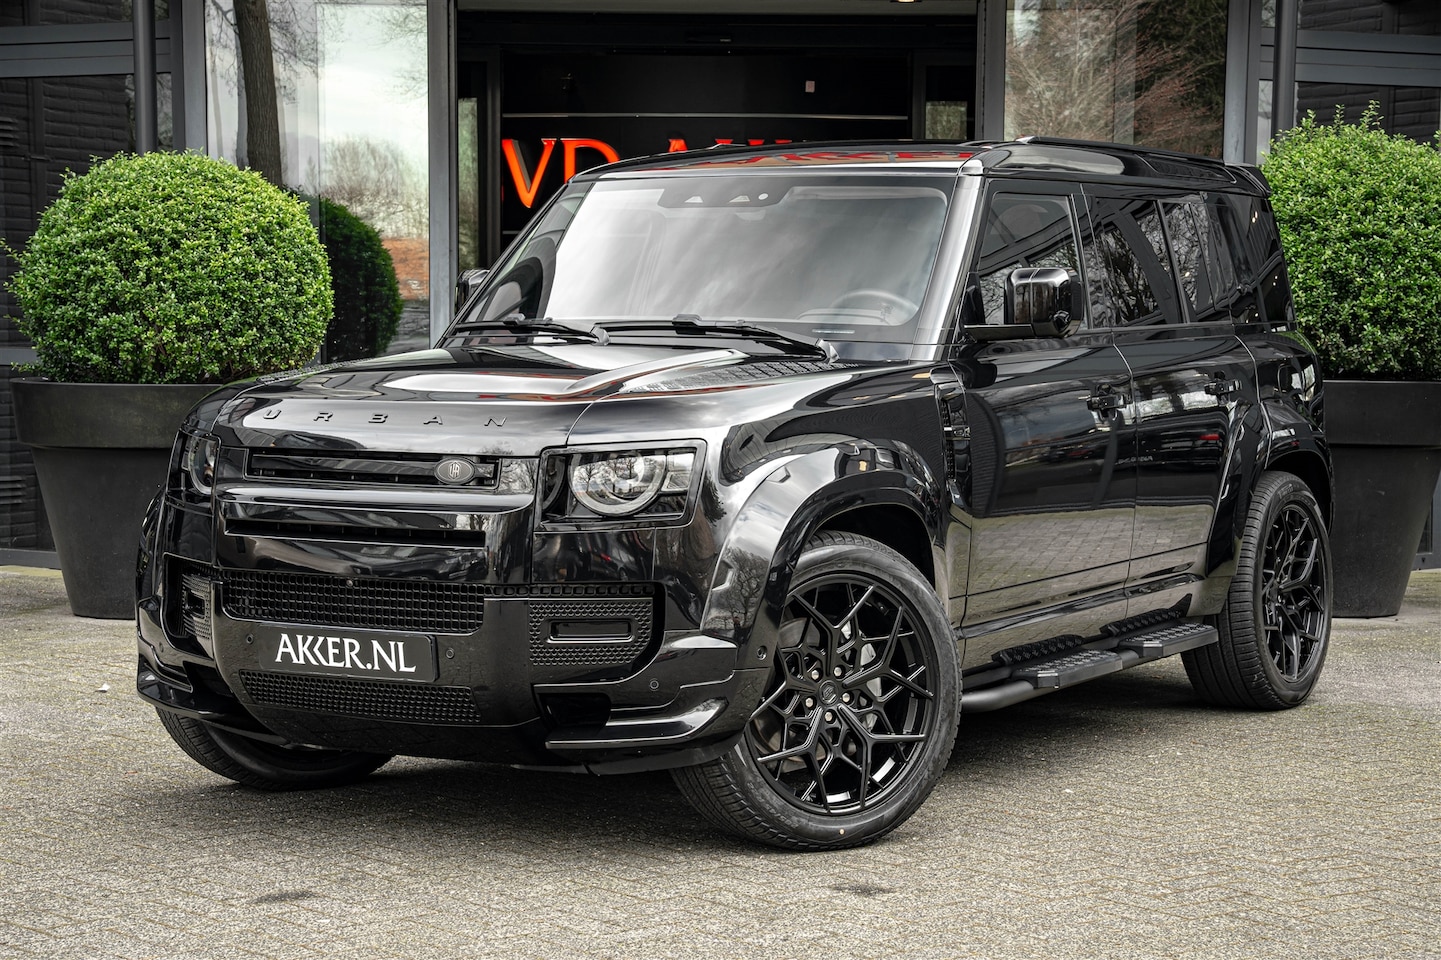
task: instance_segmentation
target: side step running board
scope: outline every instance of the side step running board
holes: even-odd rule
[[[1016,664],[1008,679],[974,691],[962,690],[961,712],[983,712],[998,709],[1143,663],[1167,657],[1216,642],[1219,637],[1214,627],[1203,623],[1181,622],[1100,640],[1070,652]]]

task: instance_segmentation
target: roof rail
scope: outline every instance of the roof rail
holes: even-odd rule
[[[1101,149],[1132,153],[1143,156],[1154,156],[1170,158],[1209,165],[1228,169],[1234,166],[1221,159],[1161,148],[1132,144],[1084,140],[1036,135],[1017,138],[1015,142],[1031,144],[1063,146],[1082,148]]]

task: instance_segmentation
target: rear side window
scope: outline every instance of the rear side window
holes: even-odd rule
[[[1098,325],[1121,326],[1179,321],[1161,217],[1154,202],[1147,200],[1123,200],[1111,198],[1092,198],[1091,214],[1094,233],[1084,248],[1092,322]]]
[[[1162,203],[1165,222],[1175,260],[1178,280],[1193,320],[1203,321],[1217,319],[1217,314],[1226,311],[1226,316],[1219,319],[1229,319],[1229,307],[1237,288],[1234,253],[1226,246],[1221,227],[1221,207],[1207,203],[1199,195]]]
[[[1276,323],[1290,322],[1289,305],[1290,297],[1278,234],[1270,204],[1265,198],[1246,195],[1225,194],[1223,228],[1229,230],[1234,228],[1240,260],[1238,281],[1244,297],[1253,305],[1251,310],[1259,320],[1264,306],[1264,318]]]
[[[1004,324],[1004,298],[1007,278],[1016,269],[1023,267],[1058,267],[1073,270],[1079,270],[1078,247],[1070,198],[1066,196],[998,193],[992,197],[984,224],[978,262],[971,281],[978,287],[984,319],[968,318],[969,323]]]

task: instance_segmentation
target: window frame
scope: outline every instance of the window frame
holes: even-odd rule
[[[993,203],[1001,195],[1029,195],[1064,201],[1067,207],[1076,257],[1075,270],[1082,284],[1087,283],[1083,249],[1085,200],[1079,183],[1054,180],[1032,180],[1016,178],[987,177],[976,210],[967,253],[956,283],[950,315],[953,319],[954,339],[965,336],[967,329],[983,328],[1004,339],[1031,335],[1030,325],[984,323],[986,313],[979,282],[979,269],[985,233]],[[1076,328],[1077,333],[1094,331],[1090,318],[1088,298],[1085,312]]]

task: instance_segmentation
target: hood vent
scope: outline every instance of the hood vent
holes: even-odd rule
[[[653,380],[628,387],[626,393],[682,391],[734,385],[815,373],[843,372],[853,365],[820,360],[764,360],[690,371],[678,371],[676,376],[661,380]]]

